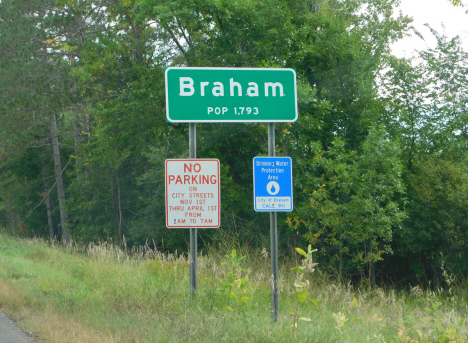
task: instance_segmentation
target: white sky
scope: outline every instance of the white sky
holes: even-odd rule
[[[404,38],[392,46],[393,54],[399,57],[411,58],[414,54],[415,50],[424,50],[428,48],[433,48],[437,45],[429,29],[423,24],[427,23],[439,33],[444,33],[450,38],[459,35],[462,40],[464,51],[468,52],[468,14],[464,13],[468,10],[468,0],[462,0],[464,7],[455,7],[447,0],[401,0],[401,5],[395,11],[399,10],[404,14],[413,18],[413,25],[424,37],[424,41],[415,35]],[[445,27],[445,31],[443,30],[442,22]]]

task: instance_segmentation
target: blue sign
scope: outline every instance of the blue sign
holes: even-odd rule
[[[290,157],[255,157],[253,161],[254,179],[254,203],[255,211],[265,211],[269,212],[284,211],[292,211],[293,207],[292,184],[292,161]]]

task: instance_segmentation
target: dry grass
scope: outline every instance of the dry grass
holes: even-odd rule
[[[56,314],[53,309],[47,309],[41,312],[34,310],[26,306],[25,295],[11,285],[0,279],[0,302],[2,309],[12,317],[23,330],[32,334],[34,331],[34,339],[38,342],[58,342],[97,343],[101,342],[105,343],[118,342],[117,340],[107,338],[96,333],[90,332],[89,328],[85,327],[81,324],[70,318],[65,318]]]
[[[46,341],[49,342],[59,343],[64,342],[89,343],[112,343],[121,342],[123,341],[111,336],[106,336],[93,331],[88,327],[77,321],[72,318],[67,318],[49,311],[41,312],[31,313],[28,317],[29,328],[36,333]]]
[[[49,342],[205,342],[209,341],[264,342],[450,342],[464,343],[468,336],[468,293],[460,288],[449,293],[440,290],[433,292],[415,288],[410,294],[380,289],[370,291],[332,282],[318,271],[308,276],[310,282],[309,295],[317,301],[317,306],[310,303],[299,308],[300,316],[312,318],[312,322],[300,322],[292,338],[290,310],[295,307],[294,273],[290,269],[294,262],[283,262],[280,266],[280,317],[276,325],[270,322],[269,258],[262,253],[246,257],[241,266],[247,269],[251,281],[248,287],[253,298],[244,310],[222,311],[219,283],[216,278],[224,276],[220,263],[225,255],[214,251],[199,257],[199,288],[195,300],[191,302],[188,290],[188,261],[185,254],[162,254],[146,245],[135,249],[129,253],[109,243],[93,244],[83,247],[73,244],[63,247],[38,240],[17,240],[0,234],[0,304],[29,331],[33,331]]]
[[[10,311],[19,312],[25,308],[25,304],[24,295],[21,294],[21,292],[14,288],[4,280],[0,279],[0,304],[5,307]]]

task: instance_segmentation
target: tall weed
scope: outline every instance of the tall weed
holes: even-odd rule
[[[290,270],[296,263],[292,260],[280,260],[280,313],[277,323],[271,323],[269,278],[270,272],[269,256],[259,250],[240,255],[238,251],[227,256],[237,259],[237,267],[227,264],[222,267],[223,256],[219,250],[199,255],[199,287],[194,301],[190,300],[187,254],[163,254],[147,245],[130,250],[105,242],[83,246],[73,243],[64,247],[57,243],[38,240],[19,240],[0,233],[0,305],[11,315],[16,316],[26,328],[53,342],[99,342],[208,342],[212,341],[241,342],[433,342],[466,342],[468,335],[467,323],[468,303],[466,290],[454,285],[450,293],[442,289],[434,291],[415,289],[409,294],[391,289],[378,288],[371,290],[333,281],[318,270],[311,274],[304,274],[299,281],[308,284],[307,291],[316,302],[301,303],[297,310],[302,317],[311,319],[296,327],[292,338],[290,309],[297,308],[297,270]],[[237,280],[244,278],[248,273],[249,283],[244,285],[250,299],[244,303],[239,311],[229,303],[233,311],[222,311],[215,299],[220,298],[227,304],[226,294],[218,278],[228,282],[235,274],[231,290],[244,294]],[[55,320],[54,325],[40,326],[36,318]],[[246,271],[238,273],[240,262]],[[247,256],[241,262],[238,256]],[[68,325],[69,331],[60,329]]]

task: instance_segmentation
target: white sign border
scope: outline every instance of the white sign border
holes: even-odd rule
[[[165,215],[166,227],[169,229],[189,229],[193,228],[208,229],[215,229],[221,227],[221,190],[220,183],[221,185],[220,172],[220,163],[219,159],[192,159],[186,158],[188,159],[166,159],[165,162]],[[176,162],[188,161],[193,162],[208,161],[212,162],[215,161],[217,162],[218,184],[218,225],[206,226],[201,226],[197,225],[196,227],[188,226],[168,226],[168,196],[167,179],[168,181],[167,174],[167,163],[172,161],[178,161]]]
[[[233,68],[211,67],[166,67],[165,72],[165,82],[166,104],[166,118],[168,122],[175,123],[215,123],[219,122],[224,123],[258,123],[263,122],[288,123],[297,122],[299,111],[298,113],[297,90],[297,78],[296,71],[291,68]],[[294,78],[294,85],[295,107],[295,118],[292,120],[174,120],[169,117],[169,101],[167,73],[172,69],[209,70],[252,70],[285,71],[289,71],[293,72]]]
[[[293,179],[292,158],[288,156],[255,156],[252,161],[253,165],[253,194],[254,210],[257,212],[292,212],[294,209],[293,193],[294,189]],[[255,183],[255,158],[263,158],[267,159],[282,158],[288,158],[290,162],[291,174],[291,208],[289,209],[257,209],[257,201]],[[271,196],[272,199],[276,196]]]

